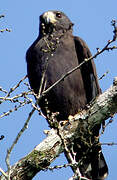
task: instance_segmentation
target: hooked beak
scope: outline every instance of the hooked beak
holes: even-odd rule
[[[49,11],[50,12],[45,12],[42,16],[45,21],[47,24],[52,23],[52,24],[56,23],[57,19],[56,21],[55,14],[53,12]]]

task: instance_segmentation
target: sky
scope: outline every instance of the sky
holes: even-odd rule
[[[66,0],[61,0],[57,1],[53,0],[46,1],[34,0],[22,0],[18,1],[14,0],[5,0],[0,2],[0,15],[3,14],[6,16],[0,20],[0,29],[7,28],[13,30],[9,32],[0,33],[0,39],[1,37],[0,46],[0,86],[9,91],[9,89],[19,82],[20,79],[26,75],[26,69],[25,54],[28,48],[38,36],[39,22],[39,16],[44,12],[50,10],[60,10],[64,12],[71,20],[74,24],[74,35],[78,35],[86,41],[93,55],[96,53],[96,48],[103,48],[107,41],[113,37],[113,29],[110,23],[112,19],[117,19],[117,0],[106,1],[108,0],[100,0],[96,1],[92,0],[74,0],[70,1]],[[30,121],[28,128],[24,133],[15,147],[12,152],[10,160],[10,163],[13,164],[30,152],[38,144],[46,137],[43,132],[45,129],[49,129],[48,125],[45,119],[44,119],[35,112]],[[2,133],[5,137],[0,143],[0,167],[6,170],[5,158],[7,149],[10,147],[17,134],[20,130],[26,120],[31,109],[31,105],[26,105],[18,111],[13,113],[10,115],[0,119],[0,136]],[[117,50],[113,51],[105,52],[94,60],[97,68],[98,77],[102,76],[108,69],[109,71],[108,75],[100,81],[100,86],[103,92],[111,86],[114,77],[117,76]],[[116,178],[116,171],[117,163],[116,159],[117,153],[117,146],[103,146],[102,149],[107,163],[109,168],[109,175],[107,180],[111,180]],[[59,170],[55,170],[52,172],[48,171],[46,172],[42,172],[36,175],[32,180],[45,179],[52,180],[56,179],[57,180],[61,179],[68,180],[73,174],[70,168],[63,169]],[[100,140],[102,143],[107,142],[113,142],[117,143],[117,116],[115,116],[112,123],[106,128],[104,135],[102,135]],[[61,154],[51,165],[58,165],[63,164],[67,162],[63,154]],[[6,102],[1,105],[0,110],[0,115],[4,112],[8,111],[11,107],[11,104]],[[16,91],[18,93],[24,90],[24,84]],[[1,92],[0,96],[4,96]]]

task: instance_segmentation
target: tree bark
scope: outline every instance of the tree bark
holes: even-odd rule
[[[112,86],[88,105],[87,109],[86,109],[81,112],[80,112],[73,117],[69,117],[69,118],[68,122],[64,125],[60,125],[59,130],[52,129],[47,133],[47,137],[38,145],[25,157],[20,160],[14,165],[11,168],[11,180],[31,180],[39,171],[44,169],[48,167],[55,158],[59,156],[59,154],[63,152],[65,147],[64,146],[63,139],[65,140],[64,141],[67,146],[76,138],[78,138],[82,136],[93,135],[91,133],[93,129],[94,128],[110,117],[112,117],[117,111],[117,78],[115,78]],[[2,175],[0,178],[2,180],[6,180],[6,178]]]

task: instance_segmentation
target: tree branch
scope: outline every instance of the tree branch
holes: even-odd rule
[[[117,78],[115,78],[112,86],[106,91],[98,97],[88,106],[88,109],[82,111],[77,114],[73,117],[69,117],[69,119],[68,123],[63,126],[61,125],[59,129],[59,134],[61,134],[65,141],[66,145],[68,145],[76,138],[83,136],[87,134],[91,137],[91,132],[96,125],[100,124],[105,120],[114,115],[117,111]],[[63,152],[64,150],[64,145],[60,136],[58,135],[57,130],[51,129],[52,130],[46,132],[47,136],[40,144],[35,147],[31,153],[30,153],[25,157],[20,160],[14,165],[11,167],[11,171],[10,176],[11,174],[11,180],[26,180],[24,179],[30,180],[41,170],[47,169],[48,167],[55,158],[59,156],[59,154]],[[6,180],[4,175],[2,175],[0,180]]]

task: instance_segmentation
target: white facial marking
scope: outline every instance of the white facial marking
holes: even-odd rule
[[[43,16],[43,17],[47,22],[48,23],[55,23],[57,21],[55,17],[55,14],[53,12],[49,11],[50,12],[45,12]]]

